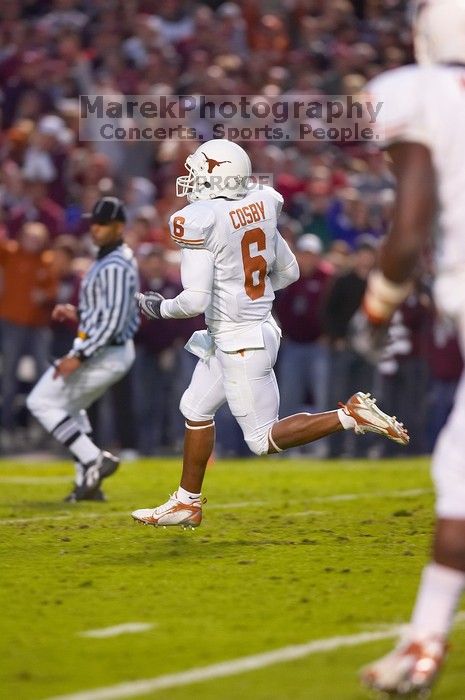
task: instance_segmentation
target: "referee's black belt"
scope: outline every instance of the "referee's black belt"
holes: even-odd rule
[[[126,341],[120,340],[121,341],[116,340],[112,340],[108,345],[112,347],[117,347],[124,346],[126,343]]]

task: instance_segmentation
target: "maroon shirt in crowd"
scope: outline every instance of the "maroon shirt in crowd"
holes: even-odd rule
[[[175,341],[179,336],[180,326],[178,321],[169,319],[160,319],[155,323],[147,319],[141,314],[141,324],[135,338],[136,344],[144,347],[155,355],[171,347]],[[158,292],[165,298],[171,298],[177,296],[183,288],[178,284],[168,279],[162,279],[156,284],[148,282],[145,278],[141,278],[141,291],[146,292],[150,290]]]
[[[49,232],[50,236],[52,240],[65,232],[65,226],[64,209],[50,198],[44,198],[39,205],[27,204],[23,204],[16,207],[11,210],[7,218],[6,223],[10,238],[15,239],[17,238],[22,227],[27,222],[34,221],[38,221],[44,224]]]
[[[442,319],[436,316],[429,328],[428,359],[431,375],[435,379],[447,382],[458,381],[463,370],[463,362],[456,333],[452,322],[447,319]]]
[[[275,309],[284,336],[296,342],[303,343],[309,343],[318,339],[322,333],[322,323],[321,312],[331,274],[328,270],[320,266],[308,277],[302,277],[297,281],[277,294]]]
[[[425,294],[412,293],[395,312],[388,331],[388,338],[378,370],[383,374],[393,374],[398,371],[399,363],[408,358],[426,358],[427,336],[427,331],[431,321],[432,310],[428,299]]]

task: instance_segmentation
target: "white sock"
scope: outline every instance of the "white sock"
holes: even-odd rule
[[[195,501],[200,501],[201,497],[201,493],[192,493],[184,489],[183,487],[179,486],[176,495],[177,500],[185,504],[191,504]]]
[[[443,566],[433,562],[423,569],[420,585],[407,637],[419,638],[437,636],[446,638],[453,623],[453,617],[461,595],[465,587],[465,573],[458,570]]]
[[[346,430],[350,430],[355,428],[357,424],[355,420],[352,416],[346,414],[342,408],[339,408],[337,411],[338,417],[345,431]]]
[[[79,461],[75,461],[74,465],[75,467],[75,482],[76,486],[81,486],[83,482],[84,478],[84,471],[85,471],[83,466]]]
[[[68,448],[76,459],[84,465],[87,465],[95,461],[100,453],[100,450],[87,435],[82,433],[70,444],[68,444]]]

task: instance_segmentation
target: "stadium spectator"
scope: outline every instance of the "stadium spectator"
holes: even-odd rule
[[[62,118],[56,115],[46,115],[40,119],[36,129],[30,136],[24,155],[22,168],[24,179],[31,181],[38,180],[47,183],[47,193],[49,198],[63,208],[66,204],[68,195],[67,186],[68,185],[66,167],[68,156],[69,147],[73,138],[72,132],[68,130]]]
[[[378,375],[376,391],[385,406],[395,410],[409,426],[410,442],[406,449],[409,454],[418,455],[426,453],[426,406],[427,384],[426,345],[428,328],[431,324],[432,318],[431,299],[426,289],[417,282],[417,286],[396,311],[391,319],[384,349],[377,367]],[[393,456],[400,453],[395,449],[385,449],[384,445],[380,448],[383,456]]]
[[[163,448],[168,449],[182,438],[182,428],[180,421],[178,408],[180,397],[178,387],[185,333],[182,322],[177,321],[161,320],[155,325],[143,317],[136,338],[136,356],[133,373],[134,400],[133,410],[136,417],[137,433],[137,449],[141,455],[150,455],[161,453]],[[169,297],[176,296],[181,290],[180,284],[169,277],[164,250],[151,244],[145,244],[140,247],[138,256],[141,274],[141,291],[152,290]]]
[[[351,270],[352,266],[352,260],[351,249],[345,241],[334,240],[331,244],[325,255],[325,259],[334,271],[334,276],[337,277],[343,275]],[[359,247],[357,243],[357,248]]]
[[[77,253],[77,243],[75,237],[68,235],[58,236],[53,243],[52,250],[52,268],[57,279],[57,289],[55,297],[56,304],[70,304],[77,307],[81,277],[74,269],[74,263]],[[50,355],[54,358],[62,357],[70,350],[77,331],[77,321],[68,319],[62,322],[52,320],[50,325],[52,334]]]
[[[64,232],[64,211],[62,207],[48,196],[46,182],[48,178],[44,170],[28,173],[24,178],[24,192],[18,204],[9,211],[6,218],[6,224],[11,237],[15,238],[26,222],[40,222],[46,227],[52,240]],[[41,168],[47,167],[41,163],[37,166]]]
[[[50,113],[53,109],[53,100],[45,78],[44,68],[47,55],[46,50],[34,48],[35,31],[25,41],[25,45],[21,48],[13,41],[12,46],[13,50],[21,50],[15,55],[5,57],[3,63],[3,81],[2,128],[10,128],[16,119],[30,119],[36,122],[42,114]]]
[[[353,187],[349,187],[342,190],[338,196],[331,203],[327,212],[329,232],[334,240],[342,240],[348,243],[351,248],[355,247],[356,241],[360,236],[368,234],[377,237],[381,236],[382,230],[373,226],[368,205],[365,200],[357,189]]]
[[[368,391],[373,390],[373,366],[352,348],[351,341],[350,321],[359,306],[365,290],[368,274],[375,264],[376,256],[376,242],[372,239],[363,236],[358,239],[357,247],[352,257],[352,269],[334,278],[325,301],[323,312],[323,327],[329,343],[329,367],[328,400],[330,405],[337,403],[341,396],[349,395],[361,385]],[[370,435],[358,440],[351,440],[351,435],[340,433],[329,437],[329,456],[336,457],[343,455],[359,456],[366,455],[371,444]]]
[[[315,234],[305,234],[296,240],[296,255],[300,273],[299,280],[278,293],[275,305],[275,311],[283,332],[283,341],[280,352],[278,374],[281,394],[280,413],[285,416],[297,413],[310,404],[315,412],[326,410],[328,403],[327,389],[328,383],[328,349],[323,336],[322,317],[323,304],[331,277],[331,272],[322,260],[322,243]]]
[[[50,315],[57,291],[57,282],[52,265],[52,254],[47,248],[49,238],[47,228],[39,222],[31,222],[23,225],[17,241],[0,241],[0,270],[2,277],[2,287],[0,297],[2,368],[1,386],[2,390],[2,415],[1,424],[5,435],[11,434],[16,425],[15,416],[17,408],[15,400],[18,386],[17,372],[20,359],[26,355],[33,356],[37,374],[44,372],[49,362],[51,336],[49,327]]]
[[[427,356],[430,378],[427,396],[427,452],[432,451],[442,428],[443,428],[452,409],[458,384],[463,368],[463,361],[456,332],[451,319],[440,315],[436,312],[429,327],[429,338]]]

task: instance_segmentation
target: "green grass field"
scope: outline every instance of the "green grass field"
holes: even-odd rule
[[[0,546],[1,552],[0,699],[41,700],[59,696],[77,700],[98,700],[135,697],[169,700],[234,700],[356,700],[370,697],[357,683],[358,667],[390,649],[392,637],[344,647],[336,640],[334,650],[303,649],[301,658],[284,659],[283,647],[383,630],[408,620],[422,566],[427,558],[433,511],[433,498],[427,460],[328,462],[278,459],[220,461],[208,470],[205,493],[208,498],[203,524],[196,532],[145,527],[133,523],[129,513],[133,508],[160,504],[178,484],[179,460],[143,460],[123,466],[107,483],[108,504],[63,504],[71,477],[70,463],[23,464],[0,461]],[[436,700],[464,700],[463,663],[465,626],[457,625],[452,638],[453,648],[445,671],[432,697]],[[82,633],[129,623],[147,623],[149,629],[105,638],[85,637]],[[277,656],[249,670],[243,662],[222,667],[209,678],[205,669],[219,663],[275,651]],[[195,668],[199,675],[179,675]]]

